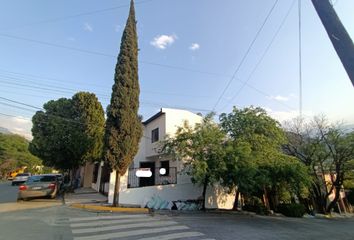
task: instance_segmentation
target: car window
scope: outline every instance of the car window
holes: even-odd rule
[[[41,176],[40,181],[41,182],[49,182],[56,181],[56,176]]]
[[[41,176],[33,176],[31,177],[26,181],[30,183],[33,182],[39,182],[41,178]]]
[[[29,174],[28,173],[25,173],[21,174],[17,174],[17,176],[29,176]]]

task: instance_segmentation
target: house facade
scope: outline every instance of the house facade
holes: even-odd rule
[[[159,112],[144,122],[143,123],[143,135],[139,144],[139,149],[131,165],[124,176],[121,176],[120,183],[119,203],[122,205],[138,205],[144,207],[149,200],[156,197],[165,201],[174,201],[197,200],[202,198],[202,187],[191,183],[191,177],[185,174],[183,161],[172,158],[161,153],[161,140],[164,140],[166,136],[173,136],[179,126],[183,126],[186,120],[191,127],[202,121],[202,117],[189,111],[176,109],[162,108]],[[232,209],[234,198],[234,194],[227,194],[221,187],[216,186],[207,188],[206,208],[215,208]],[[115,171],[110,173],[108,199],[109,203],[113,202],[114,187],[115,181]],[[148,177],[138,177],[136,172],[142,173],[146,173]]]

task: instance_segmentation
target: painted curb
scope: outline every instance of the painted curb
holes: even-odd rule
[[[85,209],[89,210],[100,211],[119,212],[138,213],[149,213],[149,209],[143,208],[129,208],[115,207],[103,206],[88,204],[71,204],[70,207],[81,209]]]

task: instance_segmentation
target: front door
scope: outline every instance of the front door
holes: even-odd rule
[[[140,165],[141,168],[150,168],[151,172],[152,172],[152,176],[150,177],[140,177],[139,180],[139,185],[140,187],[149,186],[154,186],[155,184],[155,162],[141,162]]]

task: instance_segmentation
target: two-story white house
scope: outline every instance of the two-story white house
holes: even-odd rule
[[[182,126],[186,120],[192,126],[202,121],[202,117],[189,111],[176,109],[162,108],[159,112],[150,118],[143,122],[143,136],[141,139],[138,152],[133,162],[125,175],[121,177],[120,184],[119,203],[123,205],[138,205],[142,206],[145,202],[155,196],[167,201],[188,200],[193,200],[200,199],[202,195],[202,187],[192,183],[191,178],[182,171],[184,166],[182,162],[160,153],[160,141],[165,139],[166,135],[173,136],[176,132],[178,126]],[[233,205],[234,196],[226,193],[219,187],[210,187],[207,191],[206,208],[225,208],[230,209]],[[114,187],[115,181],[115,170],[110,175],[108,198],[109,203],[113,202]],[[136,177],[136,171],[141,168],[150,169],[151,173],[151,177]]]

